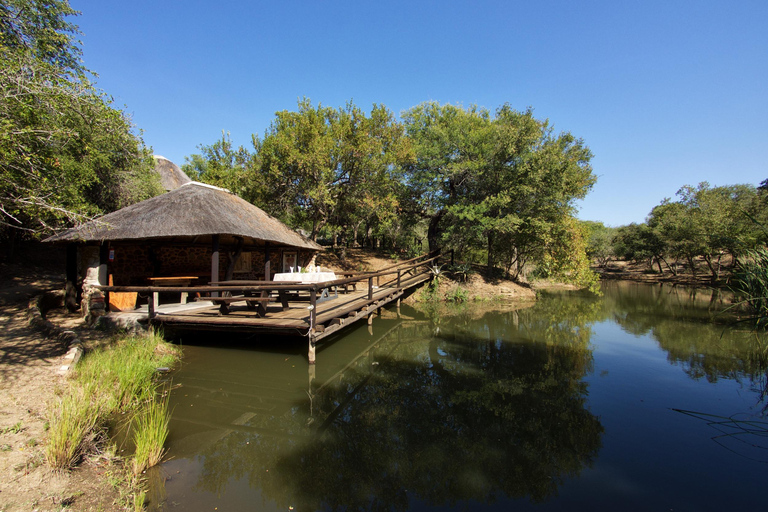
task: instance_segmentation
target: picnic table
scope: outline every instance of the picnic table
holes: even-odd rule
[[[301,272],[279,273],[275,274],[272,281],[288,282],[292,282],[305,284],[310,283],[320,283],[338,280],[335,273],[326,271],[327,272]],[[317,298],[317,302],[321,302],[327,300],[337,297],[337,293],[334,288],[334,297],[330,297],[329,288],[326,287],[321,290],[320,296]]]
[[[148,277],[147,279],[151,285],[156,286],[167,287],[190,286],[198,280],[198,276],[170,276],[168,277]],[[188,300],[188,292],[181,292],[180,304],[186,304]],[[155,308],[157,308],[159,304],[155,304]],[[157,300],[157,295],[155,295],[155,300]]]
[[[220,314],[225,315],[229,313],[229,305],[234,302],[245,302],[248,309],[256,310],[260,317],[266,316],[267,311],[266,306],[270,302],[280,301],[283,311],[289,308],[287,295],[284,290],[277,290],[278,294],[277,299],[271,296],[272,290],[265,288],[256,295],[252,291],[245,290],[241,293],[232,295],[230,291],[224,292],[230,294],[229,296],[209,297],[201,297],[195,300],[210,301],[220,306]],[[234,280],[227,280],[223,281],[212,281],[209,285],[216,286],[224,286],[228,287],[237,286],[241,286],[245,287],[269,285],[272,281]]]

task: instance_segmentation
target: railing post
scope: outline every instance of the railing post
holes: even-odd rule
[[[153,319],[155,315],[155,312],[159,305],[159,300],[157,292],[153,291],[150,295],[148,302],[148,316],[149,320]]]
[[[317,290],[314,286],[310,291],[310,330],[314,331],[316,324],[316,314],[317,294]]]
[[[401,286],[401,269],[398,269],[397,276],[397,288],[399,289]]]
[[[369,277],[368,282],[368,300],[372,300],[373,298],[373,277]]]

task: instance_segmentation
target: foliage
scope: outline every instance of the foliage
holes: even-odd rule
[[[614,247],[614,240],[618,233],[618,229],[605,226],[602,222],[587,221],[583,221],[581,226],[586,230],[587,238],[587,256],[601,267],[605,267],[609,260],[615,256]]]
[[[500,264],[515,277],[519,276],[528,263],[540,263],[545,259],[557,267],[565,263],[564,250],[575,234],[572,224],[575,200],[584,196],[596,180],[589,164],[591,153],[582,141],[565,132],[556,136],[547,121],[536,121],[531,110],[519,112],[504,104],[493,116],[486,110],[473,107],[468,109],[431,102],[414,107],[404,114],[407,133],[413,141],[416,159],[406,172],[410,195],[421,214],[430,219],[430,247],[442,241],[445,249],[452,248],[461,252],[484,247],[489,268]],[[570,263],[582,260],[575,256]]]
[[[154,165],[150,152],[133,132],[131,122],[123,112],[112,107],[110,99],[93,86],[79,60],[80,51],[76,41],[77,27],[65,19],[75,13],[65,1],[13,0],[0,7],[0,173],[0,236],[15,236],[18,231],[37,236],[87,219],[100,213],[112,211],[160,192],[159,176],[153,172]]]
[[[195,154],[185,158],[186,162],[181,168],[192,179],[217,186],[231,191],[247,201],[257,202],[266,194],[263,184],[253,178],[253,174],[258,167],[258,155],[250,152],[242,146],[234,149],[229,133],[222,131],[222,138],[209,146],[203,145],[198,146],[202,154]],[[252,142],[254,146],[258,146],[258,140],[254,135]]]
[[[734,291],[749,307],[756,317],[759,325],[764,326],[768,323],[768,248],[763,247],[749,252],[734,276],[732,287]]]
[[[466,303],[469,299],[469,295],[468,291],[464,288],[457,284],[457,285],[452,291],[447,294],[446,298],[449,302],[460,303]]]
[[[646,223],[629,225],[618,228],[613,244],[613,252],[618,257],[638,261],[647,260],[650,265],[657,264],[660,272],[664,261],[673,273],[678,272],[666,260],[685,261],[692,272],[696,272],[696,260],[700,258],[705,262],[714,282],[721,277],[723,257],[730,254],[735,266],[744,253],[765,241],[766,234],[759,221],[768,215],[763,193],[751,185],[743,184],[712,187],[704,181],[695,187],[686,185],[677,192],[677,200],[665,199],[650,212]]]
[[[101,404],[93,399],[86,389],[79,387],[71,390],[59,399],[53,408],[49,410],[48,425],[48,440],[45,450],[46,460],[50,467],[58,470],[67,469],[77,464],[89,445],[87,441],[94,433],[99,423]]]
[[[315,108],[307,98],[299,102],[297,112],[280,111],[257,148],[261,159],[260,177],[269,192],[262,201],[269,212],[281,212],[296,225],[306,225],[315,239],[324,228],[329,227],[332,235],[356,240],[359,229],[364,227],[369,235],[376,229],[395,241],[403,221],[396,215],[399,206],[395,176],[398,161],[408,157],[408,150],[402,127],[386,107],[374,105],[369,115],[350,102],[343,108],[336,109],[319,105]]]
[[[138,475],[148,468],[159,464],[165,452],[163,447],[169,432],[170,414],[168,408],[168,402],[167,398],[153,398],[133,417],[133,435],[135,451],[132,461],[132,470],[134,475]]]

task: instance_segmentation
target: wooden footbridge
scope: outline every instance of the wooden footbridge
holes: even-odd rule
[[[104,292],[135,292],[149,296],[147,309],[149,324],[178,329],[244,332],[258,334],[306,336],[309,343],[308,359],[311,365],[315,363],[315,346],[322,339],[364,318],[371,324],[374,315],[379,309],[393,302],[399,303],[401,297],[409,290],[432,278],[431,268],[440,256],[424,255],[375,272],[344,273],[340,279],[313,283],[300,283],[289,281],[222,281],[203,286],[149,286],[145,287],[127,286],[100,286]],[[167,308],[159,305],[158,296],[162,293],[180,293],[184,296],[194,297],[194,303],[183,307]]]

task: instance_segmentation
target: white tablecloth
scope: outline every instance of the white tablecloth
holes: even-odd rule
[[[276,281],[310,283],[318,283],[336,280],[337,278],[334,272],[309,272],[305,273],[297,272],[292,273],[278,273],[274,275],[273,280]]]

